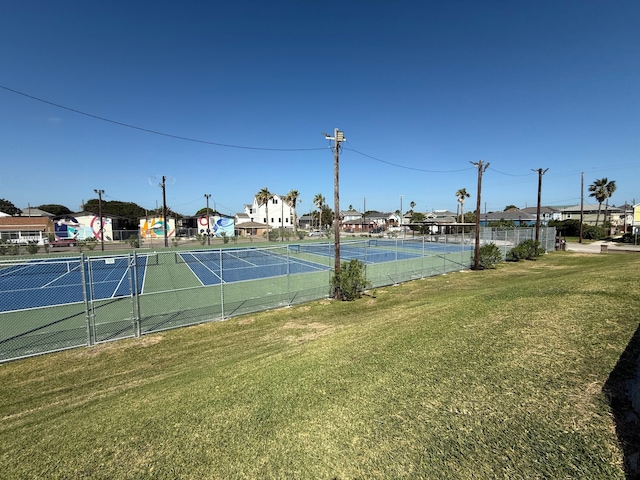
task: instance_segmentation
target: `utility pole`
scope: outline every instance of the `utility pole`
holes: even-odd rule
[[[478,162],[469,162],[478,168],[477,202],[476,207],[476,227],[474,259],[474,266],[475,270],[479,270],[479,259],[480,237],[480,220],[481,198],[482,176],[484,172],[488,167],[490,163],[484,164],[483,160],[479,160]]]
[[[402,227],[403,215],[403,196],[401,193],[400,198],[400,211],[399,226]]]
[[[579,243],[582,243],[583,237],[583,228],[584,206],[584,172],[581,172],[581,198],[580,219],[579,239]]]
[[[163,217],[164,239],[164,246],[168,248],[168,224],[167,217],[166,194],[166,176],[163,176],[161,185],[163,196]]]
[[[538,173],[538,185],[537,208],[536,222],[535,235],[535,241],[539,242],[540,219],[541,211],[541,200],[542,180],[542,176],[548,171],[548,167],[547,169],[538,168],[540,169],[533,169],[531,170]]]
[[[325,138],[328,140],[332,140],[335,142],[334,151],[334,276],[338,279],[340,272],[340,218],[339,195],[339,152],[341,142],[346,141],[346,139],[343,132],[335,128],[334,131],[334,136],[332,137],[325,133]],[[337,285],[334,294],[334,299],[341,299],[341,294],[340,289]]]
[[[102,210],[102,195],[105,191],[101,189],[94,189],[94,192],[98,194],[99,200],[99,212],[100,230],[99,228],[101,243],[101,251],[104,251],[104,232]]]
[[[203,194],[206,199],[207,219],[207,242],[209,246],[210,244],[210,220],[209,203],[209,199],[211,196],[211,194]]]

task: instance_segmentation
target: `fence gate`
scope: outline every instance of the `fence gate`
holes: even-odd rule
[[[90,345],[96,343],[135,336],[138,316],[137,311],[137,298],[142,286],[137,278],[136,263],[139,258],[134,255],[104,257],[91,257],[86,260],[86,278],[84,282],[86,291],[86,301],[88,321],[88,337]]]

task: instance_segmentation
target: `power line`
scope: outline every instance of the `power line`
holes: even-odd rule
[[[358,154],[376,161],[399,168],[416,171],[428,173],[454,173],[473,169],[473,167],[466,168],[462,169],[452,170],[440,170],[442,171],[435,170],[431,170],[412,167],[391,162],[377,158],[354,149],[350,148],[342,147],[346,150],[352,151]]]
[[[311,148],[277,148],[257,147],[228,144],[203,140],[162,132],[117,121],[85,112],[30,95],[2,85],[0,85],[0,88],[19,95],[62,109],[78,114],[102,121],[129,128],[153,134],[185,141],[229,148],[265,151],[284,151],[288,152],[305,151],[314,151],[325,150],[325,147]]]

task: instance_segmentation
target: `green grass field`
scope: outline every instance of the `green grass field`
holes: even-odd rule
[[[533,262],[500,265],[496,270],[455,273],[377,289],[356,302],[319,301],[216,322],[0,364],[0,478],[210,479],[225,478],[575,478],[603,479],[624,478],[623,451],[617,439],[615,419],[602,389],[640,323],[638,277],[640,255],[582,255],[558,251]]]

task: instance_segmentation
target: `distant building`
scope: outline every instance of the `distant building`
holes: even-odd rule
[[[27,244],[30,242],[37,242],[40,246],[47,242],[54,233],[54,225],[50,217],[16,217],[8,216],[6,217],[0,217],[0,240],[11,243]]]
[[[545,226],[549,224],[547,223],[552,220],[561,220],[562,215],[560,211],[551,207],[541,206],[540,211],[541,218],[540,219],[540,223]],[[537,206],[535,207],[526,207],[521,210],[537,218]]]
[[[293,228],[293,214],[294,210],[279,194],[273,194],[273,198],[268,201],[268,204],[258,204],[257,197],[254,197],[253,203],[245,205],[244,212],[236,214],[237,227],[243,223],[250,222],[267,225],[272,229],[279,228]],[[267,209],[269,217],[267,219]]]
[[[497,212],[492,212],[481,214],[479,222],[481,226],[486,226],[493,222],[498,222],[502,221],[511,222],[516,226],[535,226],[537,217],[517,208],[512,208],[505,211]]]

